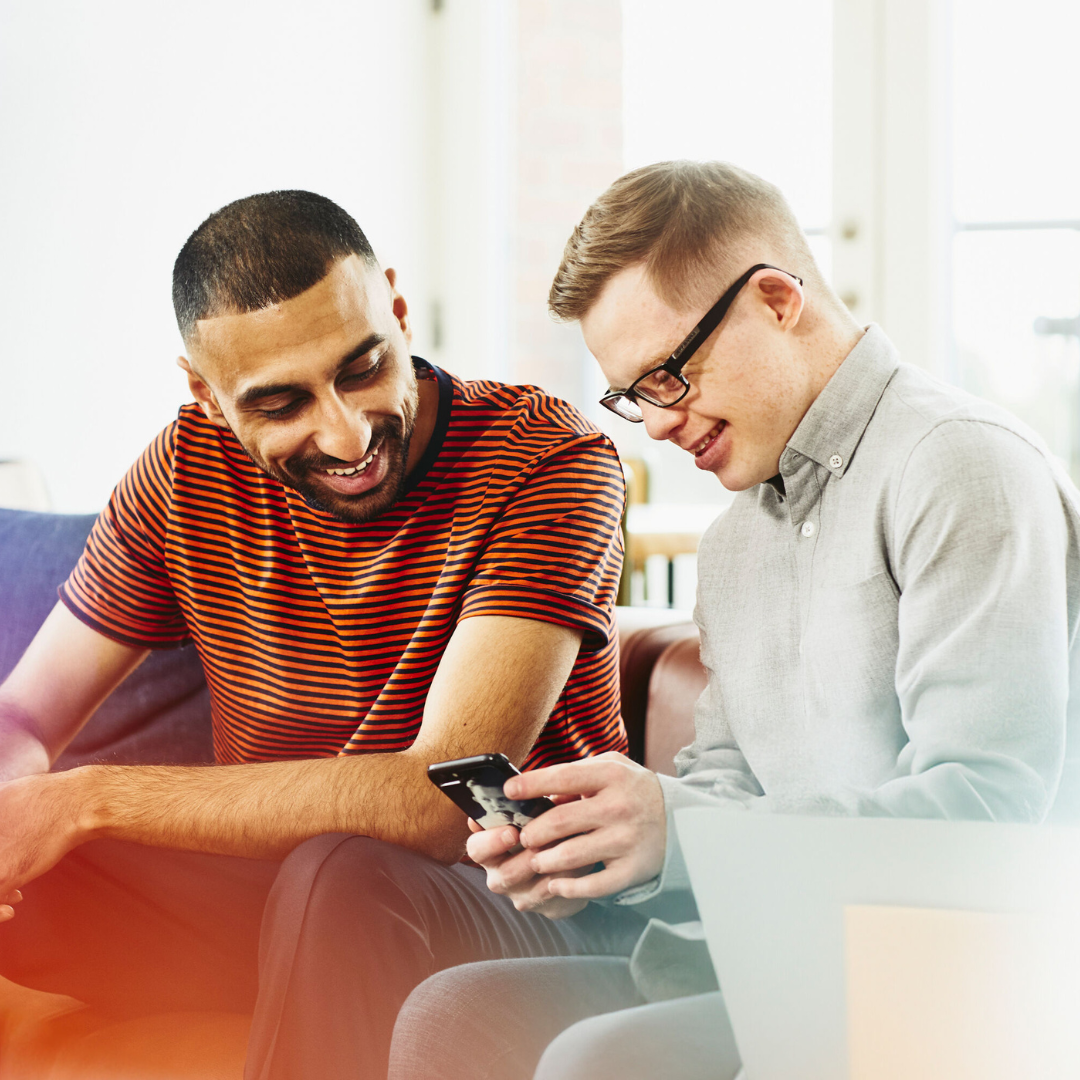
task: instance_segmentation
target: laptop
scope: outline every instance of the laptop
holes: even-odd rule
[[[937,1078],[1073,1080],[1080,1075],[1080,828],[964,822],[773,815],[709,808],[678,809],[676,823],[711,955],[741,1054],[746,1080],[931,1080]]]

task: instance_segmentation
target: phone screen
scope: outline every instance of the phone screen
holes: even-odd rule
[[[428,767],[429,778],[457,805],[484,828],[496,828],[508,824],[521,828],[554,805],[549,799],[543,797],[526,800],[509,799],[502,791],[505,781],[519,772],[503,754],[488,754],[434,764]]]

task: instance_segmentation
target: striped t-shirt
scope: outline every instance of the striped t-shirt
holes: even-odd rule
[[[532,387],[461,381],[417,359],[418,377],[438,379],[439,403],[435,432],[402,497],[384,515],[364,524],[341,523],[256,467],[232,434],[209,422],[196,405],[186,405],[124,477],[93,528],[84,553],[60,594],[68,609],[97,631],[124,644],[162,649],[193,641],[203,661],[212,700],[215,754],[222,764],[405,749],[418,734],[428,688],[459,619],[487,615],[527,617],[584,629],[583,647],[560,698],[526,765],[531,768],[624,746],[612,610],[621,564],[622,471],[612,444],[572,407]]]

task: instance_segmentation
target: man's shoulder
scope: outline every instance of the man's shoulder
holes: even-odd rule
[[[179,409],[176,420],[165,429],[172,439],[173,449],[178,465],[184,462],[189,468],[197,465],[201,469],[213,469],[217,466],[226,467],[231,474],[239,474],[254,479],[265,476],[251,459],[230,429],[221,427],[208,419],[196,403],[187,403]]]
[[[609,455],[616,456],[610,439],[591,421],[572,404],[531,384],[515,384],[492,380],[463,380],[453,376],[455,398],[448,435],[482,437],[490,444],[494,440],[508,455],[518,451],[531,455],[548,453],[574,446],[594,447]]]
[[[916,366],[902,362],[884,392],[872,423],[899,447],[913,448],[934,433],[936,444],[955,442],[959,445],[982,439],[1001,442],[1000,432],[1005,432],[1048,457],[1049,452],[1042,438],[1007,409],[933,377]]]
[[[538,428],[549,427],[578,434],[600,435],[600,430],[569,402],[548,393],[538,386],[527,384],[517,384],[493,380],[465,380],[454,377],[455,395],[459,408],[454,411],[509,418],[524,425]]]
[[[253,492],[265,486],[266,477],[252,461],[229,430],[220,428],[208,419],[197,404],[187,403],[179,409],[176,419],[164,428],[149,445],[132,471],[135,476],[162,490],[170,502],[175,502],[178,488],[185,490],[199,489],[205,494],[214,491],[223,496],[229,491]]]
[[[869,459],[878,461],[885,489],[920,506],[947,491],[949,500],[955,504],[965,486],[977,490],[982,479],[993,477],[992,486],[1016,490],[1020,504],[1056,492],[1056,497],[1074,516],[1080,506],[1080,497],[1062,462],[1054,456],[1040,435],[1005,408],[935,379],[912,365],[902,364],[883,395],[869,432]]]

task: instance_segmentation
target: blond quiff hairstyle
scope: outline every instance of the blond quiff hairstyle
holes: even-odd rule
[[[610,279],[627,267],[643,264],[658,295],[678,308],[711,302],[754,261],[773,262],[803,278],[809,293],[815,293],[832,306],[840,303],[818,270],[803,232],[779,189],[753,174],[723,162],[668,161],[642,167],[619,178],[592,204],[569,239],[549,294],[549,308],[556,319],[578,321],[591,308]]]

